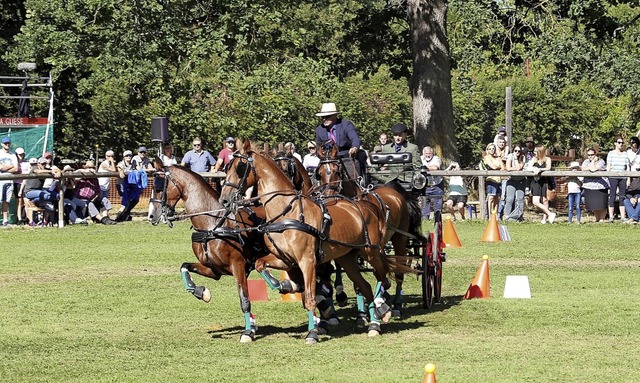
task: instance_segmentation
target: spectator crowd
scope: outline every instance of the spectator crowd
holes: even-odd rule
[[[131,150],[124,150],[119,161],[114,150],[106,150],[104,159],[97,164],[88,160],[78,170],[68,165],[61,168],[53,163],[52,153],[27,159],[23,146],[12,151],[11,137],[2,137],[0,153],[0,174],[36,174],[44,177],[0,181],[0,201],[2,208],[2,226],[9,226],[9,212],[12,199],[16,200],[16,216],[19,225],[45,226],[56,223],[61,198],[65,223],[73,225],[85,225],[89,222],[111,225],[132,220],[132,213],[148,183],[148,172],[155,170],[145,146],[139,147],[135,155]],[[412,153],[412,163],[373,165],[353,123],[339,116],[335,103],[324,103],[317,115],[321,119],[315,130],[315,140],[306,141],[307,154],[298,154],[294,142],[284,143],[286,156],[298,159],[311,175],[320,162],[318,147],[336,146],[339,157],[357,172],[354,177],[370,176],[378,182],[398,181],[411,184],[413,174],[419,171],[425,175],[425,185],[413,193],[419,194],[423,219],[430,219],[431,212],[444,209],[455,219],[465,220],[469,193],[465,177],[454,175],[446,177],[430,175],[433,170],[460,170],[458,163],[452,162],[446,166],[430,145],[420,149],[408,140],[408,129],[403,123],[395,124],[374,143],[373,153]],[[557,212],[550,210],[549,202],[556,197],[555,178],[543,176],[544,172],[552,169],[552,161],[544,145],[537,144],[531,136],[521,143],[512,141],[505,127],[500,127],[492,141],[487,144],[478,165],[481,170],[531,171],[534,176],[490,176],[485,178],[486,215],[494,213],[504,221],[523,222],[527,201],[541,214],[543,224],[556,222]],[[592,212],[596,222],[619,220],[626,223],[636,224],[640,218],[640,177],[597,177],[599,171],[640,171],[640,139],[632,136],[627,144],[621,135],[614,139],[612,151],[600,153],[594,148],[587,149],[583,162],[571,161],[568,168],[575,171],[590,171],[590,177],[567,177],[567,222],[581,224],[585,210]],[[165,166],[179,164],[197,172],[222,172],[231,160],[236,149],[236,139],[227,136],[216,157],[205,149],[201,138],[192,139],[192,148],[178,161],[173,152],[173,145],[166,143],[161,147],[160,158]],[[120,207],[114,212],[109,193],[114,172]],[[161,193],[163,185],[162,174],[154,180],[153,193]],[[74,172],[75,177],[60,177],[67,172]],[[99,173],[111,174],[103,177],[95,177]]]

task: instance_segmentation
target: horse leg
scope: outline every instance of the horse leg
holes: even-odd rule
[[[191,277],[190,272],[194,272],[197,274],[218,280],[220,276],[216,274],[209,268],[199,263],[183,263],[180,269],[185,289],[194,295],[195,297],[208,303],[211,299],[211,293],[209,289],[204,286],[196,286]]]
[[[395,295],[393,301],[392,317],[402,317],[402,290],[404,278],[404,273],[400,272],[395,273],[396,284]],[[397,256],[405,256],[407,253],[407,238],[405,235],[396,233],[392,236],[391,240],[393,245],[394,253]]]
[[[291,293],[302,292],[301,284],[299,284],[290,279],[280,281],[272,275],[267,268],[271,268],[279,270],[286,270],[289,274],[293,273],[288,265],[273,255],[267,255],[269,256],[262,257],[255,261],[255,266],[256,270],[266,282],[269,287],[273,290],[278,289],[280,294],[287,294]],[[302,281],[302,276],[300,273],[300,277],[296,281]]]
[[[335,274],[335,280],[334,284],[336,301],[339,307],[343,307],[347,305],[348,297],[346,293],[344,292],[344,288],[342,278],[342,268],[337,261],[336,263]]]
[[[340,323],[335,308],[333,298],[333,290],[331,276],[333,274],[334,268],[330,262],[318,265],[316,270],[319,280],[316,286],[317,293],[316,298],[316,304],[322,320],[321,324],[336,325]]]
[[[354,287],[356,291],[356,295],[358,310],[358,316],[356,322],[358,327],[362,327],[366,324],[367,314],[367,310],[365,304],[365,297],[370,302],[374,301],[373,292],[371,286],[361,274],[357,260],[358,251],[355,251],[347,255],[337,259],[336,261],[345,271],[347,275],[354,283]],[[380,334],[380,324],[373,321],[370,324],[369,330],[370,336],[374,336]]]
[[[304,294],[304,305],[307,310],[308,324],[308,332],[305,338],[305,344],[314,344],[318,342],[319,327],[316,324],[315,315],[316,303],[315,299],[316,293],[315,289],[316,277],[315,263],[314,261],[315,255],[311,252],[309,259],[303,259],[298,262],[299,266],[304,278],[305,291]]]
[[[390,286],[389,280],[386,276],[388,271],[388,267],[382,259],[380,251],[377,251],[372,249],[365,255],[368,255],[367,259],[374,269],[374,273],[378,282],[374,294],[373,301],[370,301],[369,308],[372,322],[379,322],[381,319],[385,324],[391,319],[391,310],[385,301],[385,295],[386,291]]]
[[[244,317],[245,327],[240,338],[240,343],[250,343],[255,339],[255,335],[257,328],[255,320],[255,316],[251,313],[251,303],[249,299],[247,276],[245,269],[245,265],[243,261],[232,263],[230,268],[236,282],[242,312]]]

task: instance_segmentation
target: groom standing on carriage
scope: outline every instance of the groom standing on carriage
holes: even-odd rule
[[[338,118],[338,112],[334,103],[323,103],[320,111],[315,115],[321,118],[321,123],[316,128],[316,145],[321,146],[326,142],[330,140],[337,146],[338,155],[345,163],[353,157],[356,159],[355,168],[360,176],[366,174],[367,156],[365,151],[360,149],[361,145],[361,141],[355,127],[351,121],[342,118]],[[347,169],[351,168],[347,165]]]

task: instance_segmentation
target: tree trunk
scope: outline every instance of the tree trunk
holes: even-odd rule
[[[408,14],[411,34],[413,61],[413,73],[409,84],[413,99],[414,131],[420,149],[427,145],[434,147],[434,152],[444,160],[458,160],[458,154],[456,146],[451,87],[450,62],[448,39],[446,32],[446,17],[448,5],[446,0],[408,0]]]

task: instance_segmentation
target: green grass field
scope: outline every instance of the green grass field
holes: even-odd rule
[[[210,304],[203,303],[184,291],[178,270],[181,262],[192,262],[189,222],[180,222],[174,229],[134,222],[112,226],[95,225],[60,229],[1,229],[3,250],[0,261],[0,381],[7,382],[373,382],[420,382],[426,362],[436,363],[438,382],[640,382],[640,294],[638,228],[623,224],[545,225],[531,223],[509,225],[512,242],[480,243],[485,221],[455,223],[464,248],[448,250],[443,283],[444,301],[428,312],[420,307],[420,286],[414,277],[407,282],[405,317],[383,326],[384,336],[369,339],[363,330],[354,329],[355,301],[350,288],[350,306],[338,310],[342,322],[315,346],[304,345],[306,315],[299,303],[280,303],[278,294],[270,291],[270,301],[252,304],[260,327],[254,344],[238,344],[243,322],[231,276],[215,282],[195,275],[196,283],[208,286],[214,295]],[[461,300],[485,253],[490,256],[491,299]],[[533,299],[502,299],[506,275],[528,275]]]

